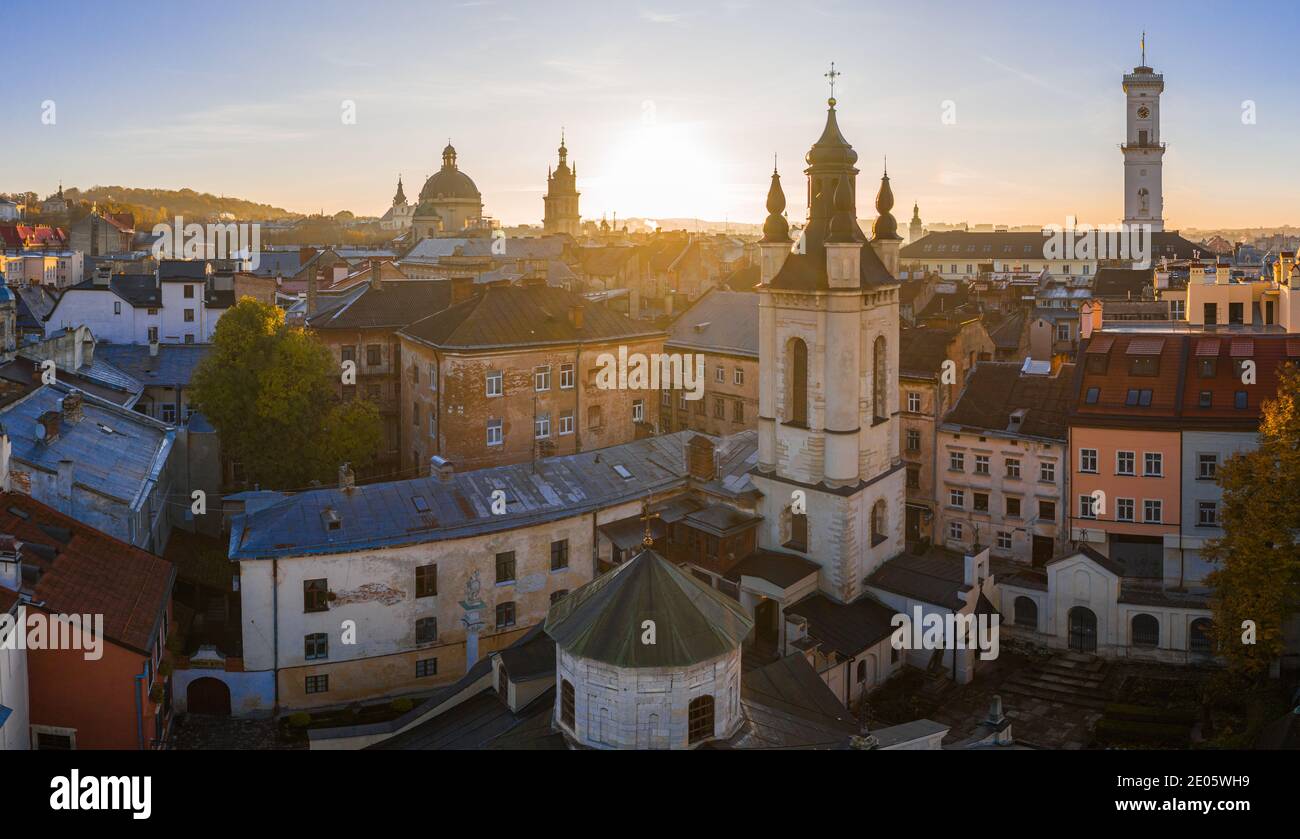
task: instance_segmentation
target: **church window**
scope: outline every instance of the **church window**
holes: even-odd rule
[[[807,402],[807,346],[802,339],[792,338],[787,346],[786,418],[787,423],[806,426],[808,421]]]
[[[1037,629],[1037,604],[1031,598],[1020,596],[1014,600],[1014,625]]]
[[[887,399],[886,346],[884,337],[880,336],[874,341],[873,362],[873,383],[874,387],[873,402],[874,419],[879,422],[887,418]]]
[[[866,667],[867,663],[866,659],[863,659],[858,662],[856,673],[856,678],[858,683],[862,683],[866,681],[867,669]]]
[[[1189,650],[1193,652],[1208,653],[1213,651],[1212,630],[1213,626],[1210,620],[1205,618],[1198,618],[1191,623],[1189,637]]]
[[[871,543],[873,547],[887,540],[887,510],[884,499],[879,499],[872,508],[871,519]]]
[[[790,537],[785,547],[801,552],[806,552],[808,544],[808,524],[807,515],[803,513],[791,513]]]
[[[714,698],[710,695],[704,695],[696,698],[689,703],[688,710],[688,743],[696,743],[713,736],[714,732]]]
[[[562,680],[560,709],[561,723],[571,729],[575,727],[575,693],[573,685],[568,680]]]
[[[1148,614],[1139,614],[1132,617],[1132,645],[1142,647],[1157,647],[1159,642],[1159,624],[1156,618]]]

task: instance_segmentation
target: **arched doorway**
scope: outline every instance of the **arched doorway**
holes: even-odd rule
[[[1088,607],[1077,606],[1070,609],[1068,614],[1069,634],[1069,649],[1080,652],[1091,653],[1096,651],[1097,645],[1097,622],[1095,614]]]
[[[218,716],[229,716],[231,712],[231,700],[229,688],[225,683],[218,679],[210,677],[202,677],[190,683],[187,689],[187,711],[192,714],[202,714]]]

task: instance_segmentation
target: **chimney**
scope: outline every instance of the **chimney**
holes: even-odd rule
[[[472,296],[473,292],[474,281],[472,276],[453,276],[451,279],[451,303],[452,305],[466,301]]]
[[[314,269],[308,273],[306,295],[306,316],[311,317],[316,313],[318,304],[317,294],[320,275],[322,269]]]
[[[61,400],[61,410],[64,418],[67,422],[75,424],[81,421],[83,417],[83,398],[82,394],[79,390],[73,389]]]
[[[571,324],[575,329],[580,330],[584,329],[584,323],[585,305],[581,303],[573,303],[568,310],[568,317]]]
[[[987,547],[975,553],[967,553],[964,558],[964,585],[977,588],[981,581],[990,577],[990,551]],[[973,548],[980,548],[977,543]]]
[[[689,475],[694,479],[705,482],[713,480],[716,476],[715,450],[714,443],[708,438],[701,435],[696,435],[687,443],[687,466]]]
[[[71,515],[71,507],[74,478],[74,462],[69,459],[61,459],[57,465],[56,490],[59,511]]]
[[[149,352],[150,356],[156,358],[159,353],[159,342],[156,340],[149,342]]]
[[[381,268],[382,261],[377,258],[371,258],[369,261],[370,279],[370,287],[374,290],[381,291],[383,287]]]
[[[355,475],[349,463],[344,463],[339,467],[338,474],[338,483],[339,489],[349,493],[355,489]]]
[[[47,411],[38,417],[38,426],[36,430],[37,437],[48,446],[59,439],[61,415],[58,411]]]
[[[1231,275],[1231,266],[1229,261],[1220,259],[1216,265],[1215,284],[1220,285],[1229,284]]]
[[[110,264],[102,263],[96,265],[93,280],[94,287],[106,288],[110,285],[112,268]]]
[[[435,455],[430,458],[430,477],[436,477],[441,483],[446,483],[451,482],[454,476],[454,467],[450,461],[440,455]]]

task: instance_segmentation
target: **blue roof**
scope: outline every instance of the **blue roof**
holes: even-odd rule
[[[59,460],[73,460],[75,485],[101,495],[120,500],[134,507],[150,492],[168,458],[175,439],[175,431],[172,427],[136,412],[83,392],[83,419],[75,424],[61,420],[58,439],[49,444],[37,438],[38,418],[47,412],[60,410],[60,402],[73,388],[58,383],[42,386],[0,409],[0,421],[12,444],[12,458],[52,474],[57,473]]]
[[[159,344],[158,356],[151,356],[149,345],[131,344],[97,343],[95,350],[96,364],[102,359],[147,386],[155,385],[168,386],[188,386],[198,364],[211,352],[212,346],[208,344]]]
[[[542,524],[637,499],[687,482],[686,443],[698,433],[684,431],[583,453],[460,473],[445,481],[434,477],[356,486],[351,492],[331,487],[282,496],[282,500],[236,517],[232,528],[229,556],[234,560],[349,552],[445,540]],[[749,471],[757,462],[757,433],[748,431],[718,441],[720,478],[708,484],[710,490],[722,493],[746,491]],[[490,509],[493,490],[505,490],[508,512],[494,516]],[[343,522],[338,530],[327,530],[323,517],[330,510]],[[622,466],[631,477],[622,477],[614,468]]]

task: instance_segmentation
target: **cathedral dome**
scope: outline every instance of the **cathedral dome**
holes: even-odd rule
[[[481,195],[472,179],[458,168],[456,161],[457,152],[449,143],[443,150],[443,164],[441,169],[426,181],[419,195],[419,202],[424,203],[441,199],[466,199],[481,200]]]
[[[806,155],[806,161],[811,166],[834,166],[851,167],[858,159],[857,153],[843,136],[837,123],[835,107],[835,99],[830,99],[828,104],[827,120],[821,136]]]

